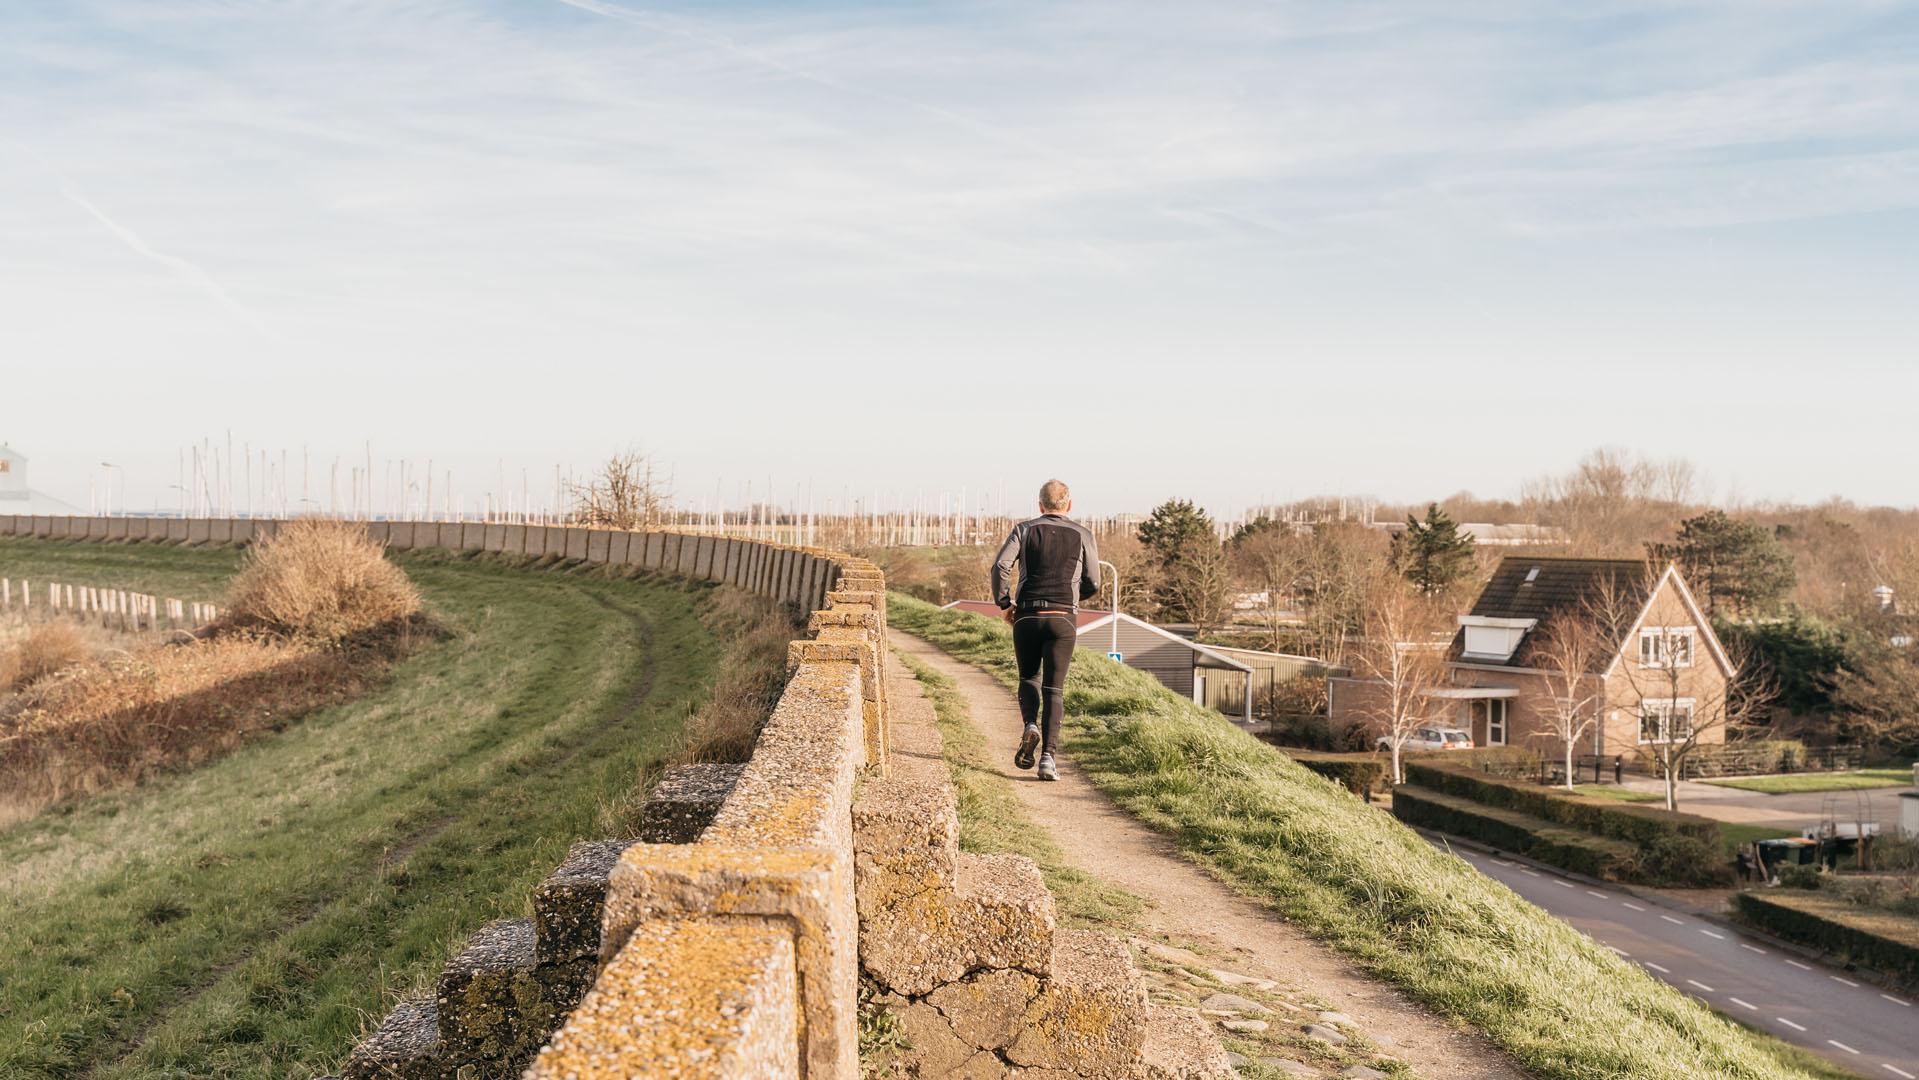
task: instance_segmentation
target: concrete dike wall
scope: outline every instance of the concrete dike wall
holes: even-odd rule
[[[1149,1004],[1124,943],[1083,932],[1056,931],[1051,897],[1029,859],[959,853],[954,805],[927,704],[912,681],[887,665],[885,579],[871,562],[834,552],[710,535],[471,523],[369,522],[369,534],[396,550],[435,548],[631,567],[738,587],[807,612],[805,635],[789,644],[787,684],[746,764],[672,767],[645,803],[638,839],[580,841],[535,892],[533,918],[500,920],[478,930],[444,968],[433,996],[402,1001],[348,1058],[342,1080],[725,1078],[857,1080],[861,973],[913,1041],[895,1075],[934,1077],[1227,1077],[1232,1071],[1200,1019]],[[242,545],[279,527],[271,520],[0,516],[0,535],[83,541]],[[902,738],[894,740],[895,694],[901,697]]]

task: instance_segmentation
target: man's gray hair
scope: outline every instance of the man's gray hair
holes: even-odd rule
[[[1057,479],[1050,479],[1041,486],[1039,493],[1039,505],[1043,511],[1062,511],[1066,509],[1071,500],[1071,493],[1067,483]]]

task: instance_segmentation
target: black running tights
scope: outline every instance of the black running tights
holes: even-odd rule
[[[1076,638],[1076,621],[1071,615],[1031,613],[1018,615],[1013,626],[1013,638],[1020,682],[1018,695],[1023,720],[1027,724],[1042,724],[1043,750],[1050,751],[1056,747],[1063,710],[1063,689]]]

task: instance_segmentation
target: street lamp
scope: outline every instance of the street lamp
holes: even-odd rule
[[[1115,565],[1105,560],[1099,560],[1098,565],[1111,571],[1113,579],[1113,613],[1111,629],[1111,647],[1108,654],[1117,659],[1119,654],[1117,633],[1118,635],[1120,607],[1120,575]]]
[[[99,463],[103,470],[106,470],[106,484],[104,516],[111,517],[112,493],[114,473],[119,471],[119,467],[112,463],[103,461]]]

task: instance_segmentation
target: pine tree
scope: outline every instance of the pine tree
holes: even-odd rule
[[[1152,593],[1158,618],[1169,621],[1207,624],[1217,620],[1223,612],[1230,586],[1223,550],[1211,518],[1190,501],[1175,499],[1160,504],[1138,528],[1138,538],[1151,557],[1155,569]]]
[[[1778,540],[1772,530],[1753,522],[1732,517],[1716,508],[1681,522],[1680,535],[1674,544],[1653,546],[1653,554],[1677,560],[1688,582],[1703,601],[1709,615],[1732,614],[1770,614],[1779,608],[1796,582],[1793,556]]]
[[[1435,504],[1430,504],[1424,522],[1409,514],[1405,531],[1394,537],[1391,546],[1391,557],[1394,568],[1422,593],[1431,596],[1444,592],[1466,577],[1473,568],[1474,540],[1460,532],[1456,523]]]

